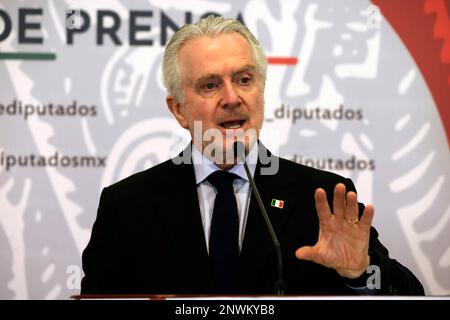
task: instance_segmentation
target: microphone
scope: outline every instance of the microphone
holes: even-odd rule
[[[258,190],[246,162],[245,152],[245,148],[244,144],[240,141],[234,141],[233,146],[234,156],[241,158],[253,193],[254,194],[268,230],[274,246],[275,247],[277,262],[277,280],[275,284],[275,293],[279,296],[284,295],[285,291],[285,284],[283,274],[283,264],[281,248],[279,241],[274,230],[262,201]]]

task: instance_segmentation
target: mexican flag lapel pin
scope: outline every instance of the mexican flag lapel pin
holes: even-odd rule
[[[272,198],[271,205],[273,207],[277,207],[275,208],[283,209],[284,205],[284,201],[283,200],[273,199]]]

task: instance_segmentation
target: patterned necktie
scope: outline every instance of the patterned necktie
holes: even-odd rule
[[[217,192],[215,200],[211,225],[209,244],[209,253],[213,275],[215,282],[216,293],[221,294],[225,294],[234,293],[235,285],[239,264],[239,246],[238,242],[239,232],[239,220],[236,200],[233,188],[233,181],[240,176],[224,171],[218,170],[208,176],[207,180],[216,188]]]

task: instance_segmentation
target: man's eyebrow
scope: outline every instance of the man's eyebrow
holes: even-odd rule
[[[202,76],[196,80],[195,79],[195,84],[201,84],[209,80],[216,79],[220,79],[221,77],[219,74],[211,73]],[[235,76],[242,73],[249,72],[254,72],[256,69],[256,67],[252,65],[245,65],[245,66],[237,70],[232,72],[232,76]]]
[[[245,65],[244,67],[234,72],[233,71],[233,75],[242,74],[240,73],[248,72],[252,72],[256,70],[255,66],[251,65]]]
[[[221,77],[217,74],[210,73],[212,74],[207,74],[202,76],[196,80],[195,81],[196,84],[200,84],[207,81],[208,80],[220,78]]]

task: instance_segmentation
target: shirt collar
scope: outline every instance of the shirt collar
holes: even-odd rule
[[[201,183],[212,173],[216,171],[221,169],[209,159],[206,157],[192,144],[192,156],[195,174],[196,180],[197,185]],[[256,141],[253,145],[250,151],[246,157],[246,161],[248,165],[252,178],[254,175],[258,158],[258,144]],[[241,160],[228,171],[239,176],[242,180],[248,181],[248,178],[246,174],[245,169]]]

